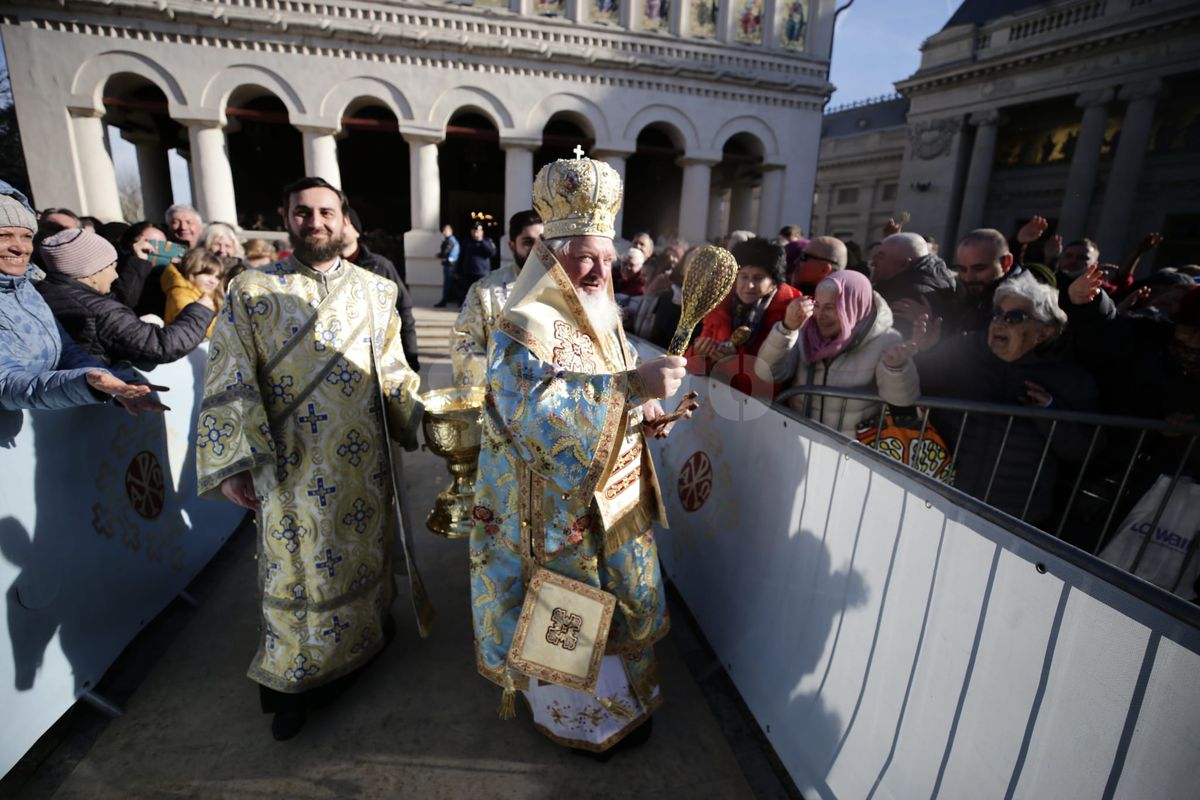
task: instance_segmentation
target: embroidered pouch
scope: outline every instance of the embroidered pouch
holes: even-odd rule
[[[550,683],[590,694],[594,693],[616,603],[615,595],[539,567],[531,579],[515,630],[508,658],[508,666],[511,670]]]

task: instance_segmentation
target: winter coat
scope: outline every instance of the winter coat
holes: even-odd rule
[[[215,316],[213,311],[197,303],[186,306],[173,323],[163,327],[141,321],[134,310],[108,295],[103,295],[76,279],[59,274],[51,274],[36,287],[69,335],[87,352],[109,364],[120,361],[129,361],[136,365],[153,365],[175,361],[195,349],[203,339]]]
[[[384,256],[370,251],[365,245],[361,245],[352,262],[356,265],[395,283],[398,289],[396,307],[401,320],[401,331],[402,347],[409,365],[415,372],[420,370],[416,329],[411,294],[392,261]]]
[[[746,355],[755,355],[773,327],[783,320],[788,304],[794,299],[800,296],[800,292],[788,284],[780,284],[763,315],[762,320],[755,335],[740,349]],[[736,302],[736,296],[732,294],[704,318],[698,338],[708,337],[717,342],[729,341],[733,332],[732,303]]]
[[[108,398],[90,388],[85,375],[94,369],[108,370],[99,361],[86,353],[75,344],[55,319],[50,309],[27,275],[15,276],[0,274],[0,408],[9,410],[26,409],[59,409],[105,402]]]
[[[903,343],[903,338],[893,327],[893,318],[889,307],[878,293],[874,293],[874,318],[870,326],[836,356],[814,364],[806,360],[800,333],[804,328],[790,332],[781,322],[772,327],[758,352],[754,370],[761,380],[798,386],[811,385],[874,391],[892,406],[912,406],[921,391],[916,367],[910,360],[897,370],[883,363],[882,356],[887,349]],[[835,398],[798,395],[788,401],[793,409],[851,437],[862,420],[877,413],[879,404],[864,400]]]
[[[927,255],[916,259],[902,272],[888,279],[874,283],[874,290],[890,305],[901,299],[923,299],[928,302],[934,316],[948,320],[953,319],[960,294],[956,276],[939,256]],[[911,324],[903,320],[897,320],[895,326],[903,336],[911,336]]]
[[[480,240],[469,239],[460,244],[460,253],[455,265],[456,278],[460,281],[463,292],[473,283],[489,273],[492,269],[492,261],[497,251],[494,242],[486,236]]]
[[[163,319],[167,324],[173,323],[187,306],[201,299],[203,292],[193,283],[181,274],[174,265],[167,265],[163,271],[160,280],[162,290],[166,298],[166,302]],[[215,316],[206,329],[206,336],[211,336],[217,317]],[[220,311],[221,304],[220,300],[216,299],[217,312]]]
[[[1037,525],[1051,520],[1054,487],[1063,463],[1079,463],[1085,456],[1095,427],[1058,422],[1035,489],[1033,483],[1052,423],[1042,419],[1014,418],[1005,440],[1008,417],[1002,414],[969,414],[964,426],[961,412],[944,412],[930,416],[937,428],[956,453],[956,487],[1019,519],[1028,499],[1029,509],[1023,519]],[[1055,340],[1011,363],[996,357],[987,346],[986,332],[955,335],[915,359],[926,396],[947,397],[1017,406],[1026,394],[1026,380],[1043,387],[1052,397],[1051,409],[1094,411],[1097,406],[1097,387],[1091,375],[1071,358],[1065,342]]]

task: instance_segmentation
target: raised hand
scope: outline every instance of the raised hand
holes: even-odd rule
[[[1035,215],[1026,223],[1022,226],[1018,232],[1017,237],[1018,242],[1022,244],[1027,244],[1038,240],[1044,235],[1049,226],[1048,221],[1044,217]]]
[[[151,395],[131,398],[116,398],[115,401],[120,405],[132,416],[137,416],[142,413],[152,412],[156,412],[160,413],[170,409]]]
[[[893,218],[889,218],[882,228],[883,237],[886,237],[902,231],[903,226],[903,222],[899,222]]]
[[[928,301],[924,296],[915,298],[901,298],[890,304],[894,318],[914,323],[922,316],[928,318],[932,316],[932,310]]]
[[[1025,381],[1026,392],[1021,399],[1022,403],[1044,408],[1050,406],[1053,401],[1053,397],[1047,390],[1031,381]]]
[[[1152,293],[1152,288],[1148,286],[1144,286],[1127,295],[1116,307],[1118,314],[1126,314],[1146,301]]]
[[[1160,246],[1163,241],[1163,237],[1160,233],[1152,232],[1145,235],[1139,242],[1136,248],[1136,252],[1140,255],[1150,251]]]
[[[1061,255],[1063,248],[1063,237],[1059,234],[1055,234],[1049,238],[1043,246],[1043,254],[1046,261],[1050,262],[1057,258]]]
[[[664,399],[673,396],[678,390],[686,374],[687,361],[683,357],[665,355],[646,362],[638,366],[637,372],[647,393],[649,399]]]
[[[705,358],[713,356],[717,348],[718,343],[713,337],[702,337],[695,338],[692,344],[692,351],[694,355]]]
[[[923,352],[930,349],[939,343],[942,333],[943,321],[942,317],[932,317],[928,314],[922,314],[914,320],[911,341],[915,343],[918,351]]]
[[[798,330],[811,316],[813,312],[813,302],[811,298],[802,296],[792,300],[786,308],[783,323],[784,327],[792,331]]]
[[[1102,290],[1101,285],[1103,278],[1100,265],[1092,264],[1068,286],[1068,294],[1072,303],[1076,305],[1085,305],[1091,303],[1099,294]]]

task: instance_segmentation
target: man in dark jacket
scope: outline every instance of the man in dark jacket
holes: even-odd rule
[[[401,334],[402,346],[407,362],[414,372],[420,372],[418,346],[411,294],[393,263],[387,258],[371,251],[361,241],[362,222],[357,212],[351,207],[347,215],[347,223],[343,230],[344,245],[341,253],[342,257],[354,264],[389,280],[396,284],[398,290],[396,308],[401,320]]]
[[[74,229],[61,232],[43,241],[41,250],[47,270],[47,278],[36,287],[68,334],[86,351],[108,364],[126,360],[137,366],[148,366],[175,361],[195,349],[203,340],[215,313],[211,298],[205,297],[188,305],[172,323],[163,327],[140,320],[132,309],[109,295],[117,276],[116,265],[117,253],[111,244],[89,231]]]
[[[952,319],[955,313],[955,303],[959,293],[958,282],[943,260],[930,252],[928,242],[916,233],[903,232],[890,235],[883,240],[871,260],[871,278],[874,288],[892,308],[895,326],[906,338],[912,336],[912,322],[922,313],[926,313],[932,318]]]
[[[460,254],[454,269],[456,284],[455,294],[452,299],[454,303],[461,303],[469,287],[484,276],[490,273],[497,250],[494,242],[486,236],[483,224],[476,222],[471,229],[470,238],[462,244]]]

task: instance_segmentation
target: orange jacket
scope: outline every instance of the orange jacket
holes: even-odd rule
[[[198,287],[180,273],[175,265],[167,265],[161,276],[160,284],[166,298],[164,317],[164,322],[169,325],[182,311],[187,305],[200,299],[203,294]],[[210,337],[217,318],[215,315],[208,328],[207,333]],[[222,304],[220,298],[216,298],[216,309],[219,313]]]

